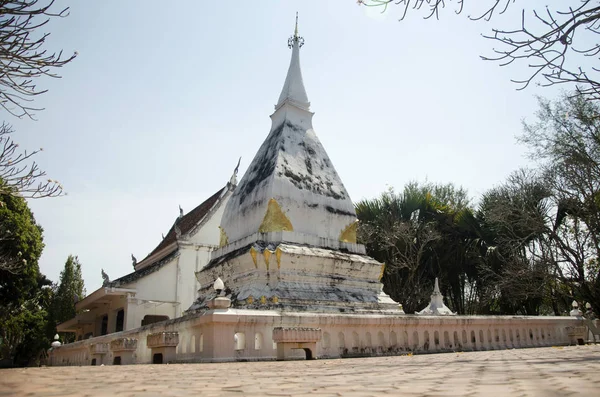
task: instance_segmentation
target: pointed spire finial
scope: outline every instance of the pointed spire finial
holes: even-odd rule
[[[299,51],[304,43],[304,38],[298,36],[298,15],[296,15],[296,22],[294,34],[288,40],[288,47],[292,49],[292,55],[288,72],[281,94],[275,108],[277,110],[282,107],[284,103],[290,103],[301,109],[309,111],[310,105],[303,82],[300,66],[299,57]]]
[[[296,21],[295,26],[294,37],[297,38],[298,36],[298,12],[296,12]]]
[[[298,33],[298,12],[296,12],[296,21],[295,26],[294,35],[288,39],[288,46],[289,48],[293,48],[296,43],[298,44],[298,48],[302,47],[304,43],[304,38],[299,36]]]

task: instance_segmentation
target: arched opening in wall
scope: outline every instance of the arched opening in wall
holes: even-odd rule
[[[496,329],[494,331],[494,341],[497,343],[499,343],[500,339],[499,335],[499,331],[500,330]]]
[[[187,347],[185,335],[181,335],[180,338],[177,348],[178,352],[179,353],[183,354],[187,352]]]
[[[262,333],[258,332],[256,334],[255,332],[254,345],[254,349],[256,350],[260,350],[262,349],[263,341]]]
[[[417,331],[414,331],[413,334],[413,350],[417,350],[418,349],[420,345],[419,340],[419,336]]]
[[[323,348],[330,348],[331,344],[331,337],[329,333],[328,332],[324,332],[323,334],[322,345]]]
[[[429,332],[428,331],[424,331],[424,338],[423,349],[426,351],[428,351],[430,342]]]
[[[434,341],[436,348],[439,348],[440,342],[439,333],[440,332],[436,331],[434,333]]]
[[[409,342],[409,338],[407,330],[403,331],[403,348],[405,349],[409,349],[410,347]]]
[[[94,366],[98,365],[97,364],[97,359],[95,358],[94,357],[91,361],[91,365]]]
[[[310,360],[314,359],[311,349],[307,348],[304,348],[306,360]]]
[[[397,336],[395,332],[393,331],[391,331],[390,334],[390,347],[393,348],[397,348],[397,344],[398,344],[397,340]]]
[[[169,316],[163,315],[145,315],[141,322],[141,326],[143,326],[163,321],[169,320]]]
[[[234,342],[235,350],[244,350],[246,345],[245,337],[245,333],[239,332],[234,334]]]
[[[365,337],[365,347],[370,348],[372,347],[372,340],[370,332],[366,332]]]
[[[519,329],[516,329],[516,340],[519,344],[520,342],[520,334]]]
[[[341,348],[345,348],[345,337],[343,332],[339,332],[338,335],[338,347]]]
[[[483,330],[479,330],[479,341],[482,346],[484,342],[484,335]]]
[[[195,353],[196,351],[196,335],[191,335],[190,340],[190,344],[189,349],[190,353]]]
[[[502,340],[505,345],[507,341],[506,333],[505,329],[502,329]]]
[[[487,331],[488,344],[491,344],[492,342],[492,336],[491,331],[489,328]]]
[[[106,335],[108,332],[108,315],[104,315],[101,319],[101,328],[100,335]]]
[[[467,334],[466,330],[462,330],[462,344],[464,347],[467,343]]]
[[[121,309],[117,311],[116,317],[116,321],[115,332],[120,332],[124,330],[124,311],[125,310]]]
[[[475,331],[473,329],[471,332],[471,343],[474,349],[475,347],[476,349],[476,343],[477,343]]]
[[[198,350],[199,352],[203,352],[203,347],[204,341],[203,334],[200,334],[198,345]]]
[[[352,335],[352,347],[353,351],[358,352],[358,351],[360,347],[360,340],[359,336],[357,332],[353,332]]]
[[[461,347],[460,344],[458,336],[458,332],[456,331],[454,331],[453,336],[454,348],[456,349]]]
[[[537,328],[535,328],[535,337],[536,341],[539,341],[540,337],[539,336],[540,332],[539,334],[539,329]]]
[[[161,353],[155,353],[153,356],[152,364],[162,364],[163,362],[163,354]]]
[[[530,340],[533,340],[533,334],[532,329],[529,329],[529,334]]]
[[[119,356],[115,356],[113,360],[113,365],[121,365],[121,357]]]
[[[513,330],[511,329],[509,329],[509,340],[512,344],[514,341]]]
[[[385,350],[386,348],[386,344],[384,335],[382,331],[379,331],[378,334],[378,345],[381,350]]]
[[[450,347],[451,349],[451,345],[448,331],[444,331],[444,347],[449,349]]]

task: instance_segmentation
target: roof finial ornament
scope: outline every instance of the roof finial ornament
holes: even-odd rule
[[[179,216],[178,220],[179,219],[183,218],[184,214],[183,210],[180,204],[179,207]]]
[[[102,269],[101,268],[101,273],[103,280],[102,287],[105,287],[109,285],[111,281],[110,281],[109,277],[106,272]]]
[[[304,38],[299,36],[298,33],[298,12],[296,12],[296,19],[294,35],[288,39],[288,46],[289,48],[293,48],[296,42],[297,44],[298,42],[298,47],[302,47],[304,43]]]
[[[235,187],[237,184],[237,177],[241,160],[241,155],[228,184],[228,187]]]

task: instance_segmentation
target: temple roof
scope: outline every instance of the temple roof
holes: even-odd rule
[[[176,219],[166,236],[163,239],[144,259],[137,264],[136,269],[140,269],[140,265],[156,254],[174,244],[177,240],[177,234],[185,235],[191,231],[208,213],[223,195],[229,186],[220,189],[210,197],[192,210],[181,217]],[[166,255],[177,249],[175,245],[171,251],[163,253]],[[151,263],[145,263],[143,267],[153,264]],[[160,260],[162,258],[156,258],[156,260]]]
[[[284,232],[283,241],[309,244],[308,240],[317,241],[324,239],[339,242],[356,243],[355,235],[347,239],[343,237],[345,231],[352,229],[356,219],[354,206],[332,163],[312,128],[312,118],[299,64],[299,50],[304,40],[296,32],[289,42],[292,52],[291,62],[280,98],[273,115],[271,131],[256,154],[247,171],[234,191],[225,209],[221,225],[229,243],[238,242],[257,233],[262,234],[261,239],[266,239],[265,232]],[[323,240],[321,246],[333,246]]]

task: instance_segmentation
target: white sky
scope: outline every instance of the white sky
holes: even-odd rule
[[[480,37],[494,26],[512,28],[518,26],[520,8],[489,23],[472,23],[448,10],[442,21],[422,20],[417,13],[398,23],[399,9],[392,7],[384,16],[357,6],[354,0],[308,1],[126,1],[108,0],[100,1],[58,1],[56,7],[71,5],[70,17],[49,23],[50,47],[79,52],[77,59],[61,71],[63,79],[46,79],[38,83],[50,91],[35,101],[46,110],[37,113],[38,121],[20,120],[4,115],[16,130],[14,138],[25,148],[45,148],[36,159],[51,178],[61,180],[69,196],[29,202],[44,231],[45,249],[40,262],[41,271],[56,281],[69,253],[79,255],[88,294],[101,285],[101,267],[114,279],[132,271],[130,253],[142,260],[168,231],[178,213],[178,204],[187,212],[227,183],[240,155],[242,174],[270,130],[270,115],[281,91],[291,54],[286,41],[293,31],[295,11],[300,14],[300,33],[307,42],[300,52],[303,76],[314,116],[314,128],[354,201],[377,196],[390,185],[399,190],[410,180],[456,183],[467,188],[474,199],[528,161],[514,137],[521,133],[521,119],[532,119],[537,107],[535,95],[556,97],[559,90],[536,88],[518,92],[510,79],[528,76],[524,64],[503,68],[496,63],[481,61],[479,55],[491,55],[492,43]],[[526,3],[546,5],[547,1],[530,0]]]

